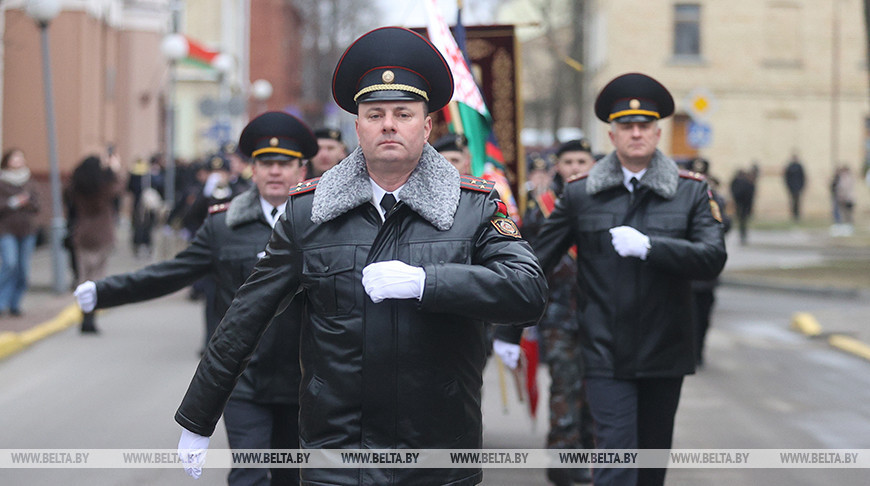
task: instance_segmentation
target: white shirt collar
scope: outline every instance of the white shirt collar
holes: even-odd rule
[[[621,166],[623,174],[624,180],[623,182],[625,187],[630,191],[628,192],[633,192],[633,188],[630,182],[631,178],[636,178],[639,182],[648,169],[649,168],[645,168],[638,172],[632,172],[623,166]]]
[[[285,211],[286,204],[281,204],[276,207],[273,206],[268,202],[261,196],[259,198],[261,207],[267,222],[274,228],[275,225],[278,220]],[[273,218],[271,214],[273,208],[277,208],[278,211]]]
[[[387,191],[382,188],[370,177],[369,178],[372,188],[373,196],[370,202],[371,202],[377,210],[383,222],[385,219],[385,213],[383,209],[380,205],[380,201]],[[404,184],[390,193],[396,198],[396,202],[400,201],[399,193],[404,186]]]

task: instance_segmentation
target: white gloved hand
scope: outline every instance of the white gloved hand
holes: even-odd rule
[[[197,479],[201,476],[203,464],[204,464],[210,439],[207,437],[199,435],[182,427],[182,432],[178,446],[178,456],[184,467],[186,473],[195,479]]]
[[[367,265],[362,272],[362,282],[366,292],[374,302],[378,303],[386,299],[421,299],[425,285],[425,272],[423,268],[411,266],[396,260],[379,262]]]
[[[92,312],[95,308],[97,301],[97,291],[95,283],[89,280],[79,285],[74,291],[74,295],[82,312],[87,313]]]
[[[623,257],[636,257],[645,260],[651,248],[649,237],[635,229],[629,226],[620,226],[609,229],[612,236],[612,243],[614,248],[619,255]]]
[[[506,342],[498,339],[493,339],[493,351],[509,369],[516,369],[522,348],[519,345]]]

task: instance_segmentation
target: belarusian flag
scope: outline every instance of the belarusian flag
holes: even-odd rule
[[[464,134],[467,138],[472,161],[472,175],[479,177],[483,174],[486,157],[486,139],[491,129],[491,116],[487,109],[481,93],[448,26],[436,9],[435,0],[427,0],[426,5],[428,13],[428,35],[431,42],[445,58],[453,74],[454,84],[454,92],[452,100],[444,114],[452,132]]]
[[[214,51],[207,48],[202,44],[194,40],[187,36],[184,36],[188,43],[188,56],[182,61],[186,64],[198,67],[213,69],[212,63],[214,60],[220,53],[219,51]]]
[[[427,0],[426,5],[429,20],[427,30],[430,41],[442,54],[453,74],[454,84],[454,95],[443,114],[451,132],[465,135],[471,157],[471,165],[472,175],[494,181],[500,196],[508,207],[510,217],[519,223],[521,218],[504,171],[497,166],[504,161],[490,155],[493,150],[500,152],[494,143],[487,143],[491,136],[492,119],[479,88],[472,75],[463,52],[459,47],[448,26],[437,10],[435,0]],[[457,30],[463,30],[459,24],[461,6],[457,20]]]

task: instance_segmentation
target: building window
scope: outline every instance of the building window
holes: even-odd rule
[[[801,68],[801,31],[798,27],[801,23],[801,7],[793,2],[777,2],[766,5],[764,13],[764,29],[763,58],[765,67],[788,68]]]
[[[700,15],[701,9],[699,4],[676,4],[674,7],[674,50],[673,52],[675,57],[698,57],[701,55],[700,44]]]

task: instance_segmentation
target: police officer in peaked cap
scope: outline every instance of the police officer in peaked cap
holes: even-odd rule
[[[484,320],[519,326],[538,320],[546,301],[546,280],[530,248],[510,219],[491,182],[461,174],[427,143],[433,124],[428,112],[442,109],[451,98],[454,80],[443,57],[425,38],[405,28],[383,27],[363,35],[347,48],[333,73],[333,94],[338,106],[355,115],[359,147],[332,169],[292,190],[285,214],[276,225],[266,252],[238,294],[210,344],[175,418],[188,432],[201,437],[178,446],[188,471],[197,474],[196,460],[203,455],[202,439],[211,434],[244,359],[256,346],[259,335],[287,297],[302,301],[308,313],[301,337],[300,447],[306,449],[477,449],[482,448],[481,385],[487,345]],[[301,475],[304,484],[471,485],[482,482],[482,468],[448,467],[427,468],[362,467],[358,469],[302,468]]]
[[[75,294],[82,309],[105,308],[148,300],[174,292],[205,276],[213,279],[216,290],[213,305],[218,321],[230,307],[234,295],[243,284],[256,263],[265,254],[273,228],[281,218],[291,189],[297,187],[303,175],[302,161],[316,154],[317,144],[311,131],[300,119],[286,113],[270,112],[255,118],[243,130],[239,143],[240,153],[253,159],[253,186],[227,203],[213,206],[189,246],[171,259],[131,272],[80,285]],[[246,359],[247,367],[231,390],[223,416],[230,447],[235,450],[268,449],[299,449],[298,425],[300,369],[299,361],[300,329],[304,303],[301,299],[292,302],[273,319],[261,337],[256,351]],[[299,485],[299,470],[287,467],[263,468],[239,466],[230,471],[227,482],[231,486],[256,484]],[[222,168],[229,164],[221,157],[217,156],[207,162]],[[182,443],[193,435],[189,432],[182,437]]]
[[[318,143],[319,149],[317,154],[310,159],[306,167],[307,173],[307,178],[319,177],[325,172],[333,167],[347,156],[347,147],[343,140],[341,131],[337,129],[324,127],[315,129],[314,133]]]
[[[656,148],[662,133],[657,121],[674,113],[674,100],[663,84],[642,73],[628,73],[615,78],[602,89],[595,103],[595,115],[610,126],[609,136],[615,150],[596,163],[585,177],[568,182],[562,195],[533,245],[544,269],[550,272],[572,245],[576,245],[578,277],[584,309],[580,330],[586,394],[595,425],[595,447],[606,449],[670,449],[683,377],[695,371],[694,335],[690,281],[715,278],[722,271],[726,258],[721,216],[702,177],[678,169],[677,164]],[[663,485],[666,463],[657,468],[603,468],[594,470],[595,485]]]

